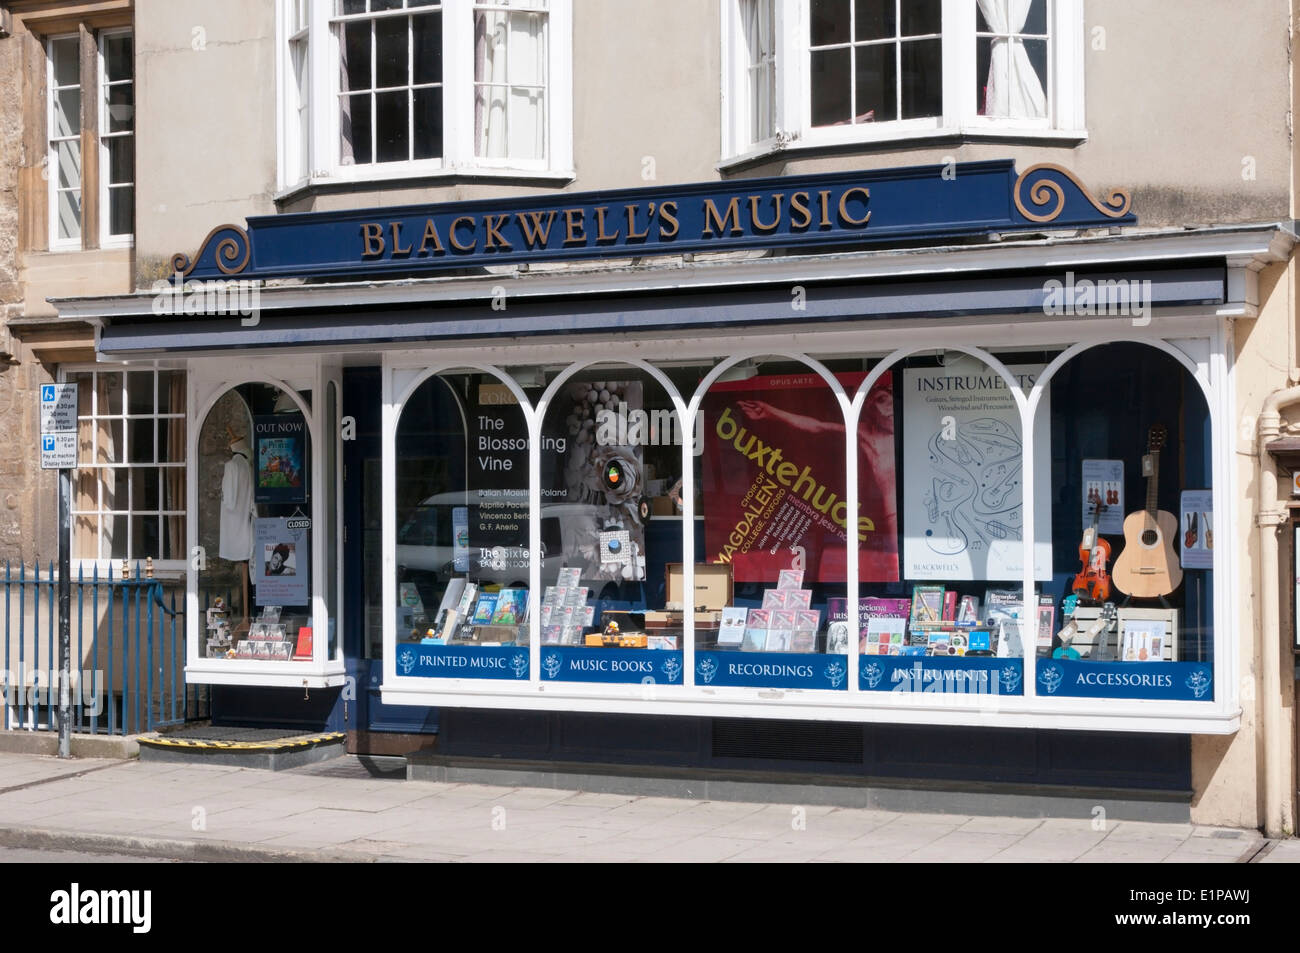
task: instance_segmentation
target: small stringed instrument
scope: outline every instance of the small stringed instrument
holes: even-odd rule
[[[1183,573],[1173,547],[1180,522],[1171,513],[1157,509],[1159,455],[1167,436],[1165,428],[1157,423],[1149,432],[1147,456],[1143,460],[1143,471],[1147,477],[1146,508],[1126,517],[1124,523],[1125,546],[1110,573],[1115,588],[1136,598],[1157,598],[1171,593],[1181,584]]]
[[[1081,568],[1074,578],[1072,591],[1095,601],[1104,602],[1110,595],[1110,582],[1106,567],[1111,555],[1110,543],[1100,537],[1097,530],[1101,512],[1107,508],[1099,492],[1091,491],[1088,499],[1094,504],[1090,526],[1083,536],[1079,549]]]

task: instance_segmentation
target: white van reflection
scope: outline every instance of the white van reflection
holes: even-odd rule
[[[396,559],[399,581],[415,583],[426,605],[436,603],[447,580],[459,574],[480,583],[498,583],[504,587],[528,588],[529,582],[527,518],[521,519],[518,538],[510,539],[494,536],[491,546],[472,545],[476,534],[471,530],[467,540],[462,540],[460,569],[456,567],[457,551],[453,510],[460,507],[468,510],[467,524],[473,528],[478,522],[478,502],[467,501],[467,493],[459,492],[430,496],[412,509],[397,531]],[[551,584],[565,565],[583,566],[584,585],[595,581],[598,593],[602,585],[615,586],[612,580],[601,579],[579,543],[591,533],[579,527],[602,526],[610,519],[611,507],[587,504],[557,503],[543,506],[540,519],[542,574],[543,584]]]

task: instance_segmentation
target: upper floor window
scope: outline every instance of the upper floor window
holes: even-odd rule
[[[403,177],[459,171],[528,175],[567,174],[571,167],[569,71],[569,0],[331,0],[327,3],[281,0],[283,31],[287,41],[283,63],[281,186],[287,188],[311,179],[359,180]]]
[[[917,138],[945,134],[1083,138],[1082,77],[1083,16],[1080,0],[814,0],[722,0],[724,27],[724,158],[733,158],[791,145],[821,146]]]
[[[102,30],[96,37],[93,58],[84,57],[81,34],[56,35],[46,38],[47,68],[47,156],[49,204],[49,247],[54,251],[131,243],[134,223],[134,140],[133,45],[130,30]],[[98,189],[86,196],[83,183],[98,182]],[[91,62],[94,69],[82,68]]]

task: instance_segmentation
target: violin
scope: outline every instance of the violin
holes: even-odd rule
[[[1083,536],[1079,549],[1081,568],[1074,578],[1072,591],[1098,602],[1104,602],[1110,596],[1110,579],[1106,568],[1111,554],[1110,544],[1098,534],[1097,530],[1101,511],[1108,508],[1098,491],[1090,491],[1089,500],[1093,505],[1091,524]]]

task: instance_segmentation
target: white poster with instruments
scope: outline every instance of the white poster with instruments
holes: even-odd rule
[[[1098,532],[1102,535],[1122,535],[1125,512],[1124,501],[1124,464],[1123,460],[1083,459],[1082,464],[1082,515],[1081,534],[1091,526],[1094,512],[1099,500],[1102,508],[1098,520]]]
[[[1213,569],[1213,529],[1212,490],[1185,490],[1181,493],[1180,516],[1180,534],[1181,564],[1184,569]]]
[[[1019,580],[1024,574],[1022,439],[1019,409],[1002,376],[971,358],[935,368],[903,370],[904,472],[904,578],[916,580]],[[1034,578],[1051,579],[1050,393],[1043,394],[1034,429],[1035,529]],[[1043,366],[1010,366],[1008,370],[1027,393]]]

